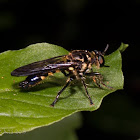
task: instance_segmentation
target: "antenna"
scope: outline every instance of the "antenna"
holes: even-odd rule
[[[106,55],[105,54],[109,47],[109,44],[107,44],[103,52],[102,51],[102,55]]]

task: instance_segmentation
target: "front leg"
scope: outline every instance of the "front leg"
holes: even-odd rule
[[[85,76],[92,76],[94,83],[100,88],[102,88],[101,85],[105,86],[106,88],[113,89],[112,87],[108,86],[105,84],[104,84],[103,80],[103,76],[98,72],[93,72],[89,73],[85,73]]]

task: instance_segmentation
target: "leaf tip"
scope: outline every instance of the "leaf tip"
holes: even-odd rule
[[[124,52],[129,45],[130,44],[121,43],[120,47],[118,49],[121,53]]]

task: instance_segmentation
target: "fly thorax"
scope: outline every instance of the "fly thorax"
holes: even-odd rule
[[[83,72],[87,70],[88,66],[88,63],[84,63],[83,62],[82,67],[80,71],[80,72],[84,73]]]

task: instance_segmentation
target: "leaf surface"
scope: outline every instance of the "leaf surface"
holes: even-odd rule
[[[0,115],[0,134],[7,133],[19,133],[29,131],[39,127],[48,125],[60,120],[67,116],[79,111],[92,111],[98,109],[102,101],[103,97],[114,91],[119,89],[123,89],[124,78],[122,71],[122,65],[121,52],[125,50],[129,46],[126,44],[121,44],[120,48],[116,50],[116,51],[109,55],[105,56],[106,63],[104,64],[110,67],[103,67],[99,69],[94,69],[99,72],[103,75],[105,80],[105,84],[114,88],[112,90],[105,88],[101,89],[96,86],[92,81],[87,79],[86,82],[88,82],[88,90],[91,97],[94,103],[94,106],[90,106],[89,101],[86,96],[83,87],[80,82],[77,81],[72,83],[61,95],[61,96],[55,107],[50,107],[50,105],[54,100],[56,96],[58,91],[62,88],[65,83],[67,79],[62,73],[57,73],[52,76],[47,77],[45,81],[41,84],[33,88],[26,91],[22,90],[18,87],[19,82],[23,81],[27,77],[17,77],[11,76],[11,72],[15,69],[19,67],[33,62],[51,58],[56,56],[68,54],[68,51],[58,46],[46,43],[39,43],[28,46],[24,49],[13,51],[7,51],[0,54]]]

